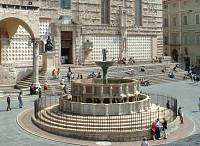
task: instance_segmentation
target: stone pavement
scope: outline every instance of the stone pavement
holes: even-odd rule
[[[170,146],[200,146],[200,139],[199,141],[200,133],[200,113],[198,110],[198,98],[200,95],[200,84],[199,86],[192,84],[190,80],[186,80],[188,81],[183,81],[170,83],[166,84],[159,84],[147,87],[142,88],[143,91],[146,91],[161,94],[166,94],[172,96],[177,97],[179,104],[184,107],[183,110],[185,117],[189,117],[185,119],[185,124],[181,125],[179,132],[171,133],[168,139],[163,141],[164,140],[154,141],[150,141],[151,145],[152,144],[162,145],[159,143],[164,142],[163,145]],[[13,146],[15,145],[24,146],[70,146],[75,144],[70,144],[72,141],[72,139],[67,141],[69,144],[58,142],[53,141],[42,138],[29,133],[24,130],[18,125],[16,121],[17,115],[26,109],[33,107],[33,102],[36,97],[32,96],[24,99],[24,103],[25,107],[22,109],[18,109],[18,102],[16,99],[16,97],[12,98],[12,111],[5,111],[6,107],[6,102],[5,98],[0,98],[0,145],[5,146]],[[121,143],[97,142],[93,142],[92,146],[97,145],[114,145],[139,146],[141,142]],[[192,130],[193,132],[191,136],[178,140],[175,139],[179,139],[181,135],[184,137],[191,132]],[[192,127],[192,120],[195,124],[194,132]],[[175,142],[168,144],[165,143],[173,141]],[[26,118],[23,120],[27,120]],[[79,145],[83,145],[82,143]]]

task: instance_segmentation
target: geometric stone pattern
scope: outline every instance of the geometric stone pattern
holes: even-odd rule
[[[101,60],[102,58],[102,49],[107,49],[108,51],[108,59],[110,60],[114,58],[118,58],[120,53],[120,37],[119,35],[117,36],[87,36],[87,40],[88,39],[93,42],[92,58],[93,62],[95,60]],[[138,60],[150,60],[152,57],[152,38],[148,36],[128,36],[127,39],[127,44],[128,42],[127,49],[127,58],[133,57]]]
[[[2,63],[23,62],[21,61],[32,61],[33,57],[33,53],[31,41],[31,38],[28,32],[20,25],[17,31],[11,39],[9,39],[2,35],[1,43],[2,43],[1,51],[2,57]],[[49,25],[48,21],[42,21],[41,23],[40,21],[40,25],[39,29],[41,38],[43,38],[46,42],[46,39],[49,33]]]
[[[2,57],[2,63],[22,62],[25,61],[32,61],[33,56],[33,52],[31,44],[28,42],[31,42],[29,33],[20,25],[17,30],[17,31],[11,39],[7,38],[5,37],[7,36],[2,36],[2,45],[1,49]]]
[[[48,35],[49,35],[50,31],[49,29],[50,19],[43,19],[45,18],[41,19],[40,18],[39,29],[40,38],[44,40],[42,41],[45,41],[45,43]]]
[[[149,59],[149,61],[152,57],[152,38],[148,36],[135,36],[131,37],[128,37],[127,40],[128,45],[127,50],[128,53],[127,54],[128,58],[133,57],[138,60],[145,60]]]
[[[93,60],[102,60],[102,49],[107,49],[108,51],[108,55],[107,55],[109,60],[111,60],[113,58],[118,58],[120,49],[120,36],[116,36],[118,35],[114,36],[87,36],[87,40],[88,39],[93,42],[92,59]]]
[[[15,62],[19,63],[24,61],[28,61],[32,62],[33,58],[33,50],[31,41],[31,37],[29,33],[20,25],[19,26],[17,30],[17,31],[11,39],[7,38],[2,31],[4,30],[2,28],[1,31],[1,58],[2,56],[1,62],[4,63],[11,63]],[[45,42],[46,40],[46,39],[49,34],[49,19],[45,20],[46,19],[42,19],[41,21],[40,19],[39,30],[40,36]]]

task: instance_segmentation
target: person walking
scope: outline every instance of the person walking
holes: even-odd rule
[[[198,108],[199,106],[199,112],[200,110],[200,98],[199,96]]]
[[[7,96],[7,111],[10,110],[11,110],[10,105],[11,101],[10,96],[11,95]]]
[[[44,90],[45,96],[48,89],[48,85],[47,81],[45,81],[44,86]]]
[[[39,98],[41,98],[42,92],[41,93],[41,88],[39,88],[39,94],[38,92]]]
[[[78,73],[77,79],[81,78],[80,77],[80,75]]]
[[[155,140],[156,136],[156,121],[153,121],[151,127],[151,131],[153,140]]]
[[[149,142],[148,142],[146,137],[144,137],[142,142],[141,145],[142,146],[150,146]]]
[[[161,128],[160,121],[161,120],[157,119],[156,124],[156,139],[158,139],[159,141],[160,137],[160,130]]]
[[[57,72],[56,77],[58,80],[60,77],[60,68],[57,68]]]
[[[18,98],[19,104],[19,108],[22,108],[23,106],[22,93],[23,92],[20,92]]]
[[[199,76],[197,76],[196,79],[197,85],[198,85],[200,78],[199,80]]]
[[[80,75],[80,79],[83,79],[83,75],[81,73]]]
[[[163,138],[166,139],[167,139],[167,120],[164,118],[163,117],[162,129],[164,133],[163,134]]]
[[[180,119],[181,124],[183,124],[183,115],[182,108],[180,106],[178,109],[178,115]]]
[[[170,101],[168,99],[166,105],[167,109],[170,109]]]
[[[72,72],[68,72],[67,75],[68,82],[70,82],[71,78],[71,76]]]
[[[63,90],[66,95],[67,93],[67,84],[65,84]]]

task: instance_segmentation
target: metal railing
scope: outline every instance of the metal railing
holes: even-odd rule
[[[57,109],[43,110],[51,106],[58,105],[59,103],[59,96],[47,95],[39,99],[35,100],[34,105],[34,113],[36,120],[43,122],[47,122],[48,126],[52,128],[56,126],[68,129],[68,128],[78,132],[80,130],[96,132],[100,131],[103,132],[120,132],[124,131],[129,132],[141,130],[146,130],[151,128],[152,122],[158,118],[162,120],[162,118],[166,118],[169,123],[176,119],[177,115],[177,101],[175,98],[163,95],[152,94],[148,93],[148,94],[152,99],[152,103],[158,105],[156,109],[152,110],[148,110],[139,112],[134,112],[128,115],[121,115],[117,116],[107,115],[87,115],[83,116],[75,113],[69,113],[61,111],[58,106]],[[161,108],[166,106],[167,101],[169,101],[169,108]]]

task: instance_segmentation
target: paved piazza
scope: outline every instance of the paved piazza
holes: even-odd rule
[[[163,83],[154,85],[147,87],[143,87],[142,90],[144,92],[149,92],[168,95],[172,96],[177,97],[179,105],[184,107],[183,110],[185,118],[185,124],[181,125],[176,132],[170,134],[168,140],[150,141],[151,145],[161,145],[161,143],[167,146],[195,146],[200,145],[200,139],[199,141],[200,131],[200,113],[198,107],[198,97],[200,97],[200,85],[195,85],[189,80],[183,81],[168,83]],[[11,105],[12,111],[5,111],[6,107],[6,99],[1,97],[0,108],[0,128],[1,130],[0,145],[5,146],[12,146],[16,145],[25,146],[55,146],[53,145],[60,146],[66,146],[75,145],[79,142],[79,145],[114,145],[118,146],[119,145],[128,146],[130,145],[139,146],[140,142],[119,143],[101,142],[90,142],[82,141],[71,139],[66,138],[65,143],[57,142],[45,139],[34,135],[24,130],[16,123],[17,115],[27,109],[33,108],[33,101],[38,97],[34,96],[24,96],[24,105],[25,105],[23,109],[18,109],[18,102],[15,96],[12,99]],[[186,138],[180,139],[182,135],[184,138],[187,134]],[[193,129],[193,123],[196,123]],[[70,144],[74,142],[76,144]],[[179,139],[181,140],[175,140]],[[171,144],[165,144],[170,143]]]

